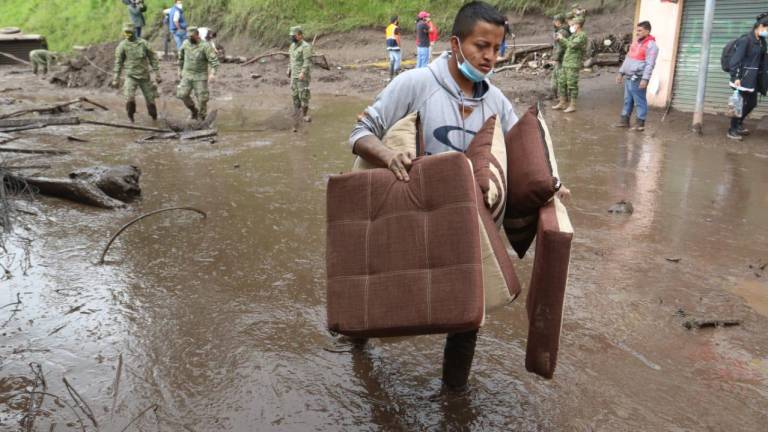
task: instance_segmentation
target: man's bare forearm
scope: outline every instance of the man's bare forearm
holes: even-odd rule
[[[357,140],[353,147],[353,153],[361,157],[370,163],[383,168],[388,168],[391,160],[394,156],[394,153],[389,149],[374,135],[367,135]]]

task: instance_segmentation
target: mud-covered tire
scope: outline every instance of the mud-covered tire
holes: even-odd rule
[[[20,33],[20,29],[16,27],[3,27],[5,28],[0,28],[0,34],[16,34]]]

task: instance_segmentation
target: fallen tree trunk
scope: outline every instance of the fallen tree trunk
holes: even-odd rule
[[[50,196],[62,198],[97,207],[109,209],[124,207],[126,204],[121,201],[110,197],[93,184],[87,182],[76,180],[48,178],[44,177],[27,177],[12,175],[6,175],[5,180],[11,182],[17,186],[27,185],[40,194]]]
[[[605,66],[613,66],[620,65],[621,59],[621,53],[598,53],[594,58],[592,65]]]
[[[214,129],[206,129],[202,130],[185,132],[181,133],[180,138],[182,140],[192,140],[208,138],[213,137],[217,135],[217,131]]]
[[[2,52],[0,52],[0,55],[2,55],[6,57],[26,65],[31,66],[31,63],[18,57],[8,53]]]

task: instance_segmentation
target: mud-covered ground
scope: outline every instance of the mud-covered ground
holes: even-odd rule
[[[6,165],[51,165],[44,175],[63,176],[74,168],[102,164],[133,164],[142,168],[143,199],[122,210],[102,210],[52,198],[17,199],[16,228],[0,252],[0,263],[7,272],[0,275],[0,430],[17,431],[25,414],[35,418],[31,430],[124,430],[167,431],[334,430],[759,431],[768,423],[768,207],[768,124],[749,123],[756,132],[741,144],[725,140],[725,119],[707,116],[704,138],[687,132],[691,115],[673,112],[661,123],[661,112],[652,111],[644,134],[610,128],[620,110],[621,94],[605,71],[585,78],[579,112],[569,115],[547,111],[562,177],[574,194],[568,209],[576,229],[558,369],[552,381],[524,371],[526,329],[525,298],[490,316],[481,332],[468,393],[444,394],[440,389],[441,336],[375,341],[363,351],[351,351],[325,331],[324,235],[326,179],[349,168],[352,160],[346,140],[355,117],[385,83],[383,74],[378,82],[342,71],[315,73],[313,121],[296,134],[289,132],[287,81],[252,80],[249,75],[280,64],[246,66],[225,65],[212,89],[211,107],[220,109],[216,142],[136,142],[149,133],[82,125],[18,132],[19,139],[3,146],[70,150],[70,155],[37,157],[0,153]],[[0,89],[23,87],[0,95],[18,102],[0,106],[0,114],[45,102],[64,101],[83,95],[109,106],[110,112],[77,112],[85,118],[124,122],[122,98],[112,89],[65,89],[8,68],[0,70]],[[155,216],[127,229],[111,248],[105,265],[94,264],[110,235],[125,222],[144,212],[176,205],[203,208],[208,219],[181,212]],[[548,80],[503,74],[494,78],[522,113],[535,85],[545,89]],[[173,66],[165,62],[160,110],[170,117],[183,118],[183,105],[171,97]],[[683,325],[689,319],[737,319],[741,326],[688,331]],[[635,204],[633,215],[611,215],[606,210],[622,198]],[[25,393],[40,386],[44,376],[48,392],[33,409]],[[89,407],[82,411],[65,388],[65,377]],[[522,280],[528,281],[532,256],[515,263]],[[137,124],[152,126],[141,105]],[[348,76],[337,81],[323,81],[337,72]],[[67,134],[89,141],[67,141]]]

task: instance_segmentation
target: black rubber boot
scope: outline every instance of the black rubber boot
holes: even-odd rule
[[[153,103],[147,103],[147,107],[148,113],[153,120],[157,120],[158,114],[156,105]]]
[[[619,122],[613,125],[614,127],[619,128],[629,128],[630,126],[630,118],[627,116],[621,116]]]
[[[452,390],[463,390],[466,386],[468,381],[475,349],[478,331],[474,330],[469,332],[450,334],[447,336],[444,351],[444,355],[442,379],[445,386]]]
[[[743,122],[744,121],[740,120],[736,129],[736,130],[738,134],[743,136],[747,136],[751,134],[751,133],[752,132],[743,126]]]
[[[184,104],[189,110],[191,114],[190,117],[192,120],[196,120],[198,117],[198,111],[194,104],[194,103],[191,98],[185,98],[187,99],[182,99],[182,100]]]
[[[637,119],[635,128],[634,129],[634,130],[639,131],[644,131],[645,125],[645,121],[643,120]]]
[[[309,108],[307,107],[302,107],[302,111],[303,119],[304,122],[311,122],[311,117],[308,113]]]
[[[129,101],[127,102],[126,103],[126,109],[127,115],[131,123],[133,124],[136,111],[136,105],[135,101]]]

